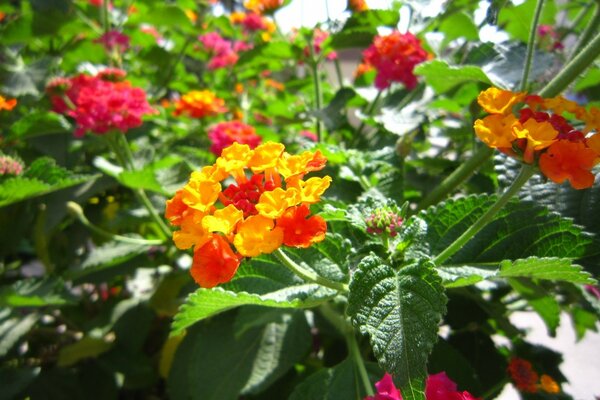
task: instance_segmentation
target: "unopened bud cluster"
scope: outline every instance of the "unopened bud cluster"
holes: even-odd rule
[[[366,218],[367,232],[373,234],[378,234],[378,235],[386,233],[392,237],[396,236],[397,233],[403,222],[403,218],[400,216],[399,212],[388,207],[377,208],[371,215]]]
[[[15,176],[20,175],[23,171],[23,166],[21,162],[9,156],[0,155],[0,176],[4,176],[11,175]]]

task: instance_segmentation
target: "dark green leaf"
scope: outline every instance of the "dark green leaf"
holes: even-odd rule
[[[440,279],[436,274],[432,263],[425,259],[413,264],[402,266],[398,269],[393,268],[373,254],[363,259],[352,278],[348,302],[348,313],[361,332],[369,336],[373,351],[381,366],[399,380],[404,399],[424,399],[424,382],[426,378],[426,365],[427,359],[437,339],[438,326],[445,311],[446,298]]]
[[[114,344],[101,338],[97,338],[86,336],[79,341],[61,348],[58,357],[57,366],[62,367],[68,367],[75,364],[84,359],[89,358],[94,358],[110,349]]]
[[[12,368],[4,367],[0,369],[0,386],[2,389],[0,392],[0,400],[13,400],[19,398],[23,398],[23,396],[19,396],[35,379],[41,371],[41,367],[28,367]]]
[[[36,313],[32,313],[22,316],[11,313],[9,309],[0,310],[0,357],[5,356],[12,347],[18,342],[20,338],[27,334],[39,319],[39,315]]]
[[[42,279],[29,278],[15,282],[13,285],[0,288],[0,307],[41,307],[53,305],[58,306],[69,304],[73,302],[73,296],[67,292],[63,281],[59,279],[48,278]]]
[[[34,113],[25,115],[14,124],[11,126],[11,135],[18,138],[25,138],[57,133],[64,133],[71,132],[72,128],[66,118],[59,114],[51,112],[44,113]]]
[[[509,279],[508,281],[512,288],[522,296],[532,308],[542,319],[546,325],[549,334],[554,337],[556,333],[556,329],[560,322],[560,306],[553,294],[548,294],[546,290],[543,288],[530,281],[515,279]]]
[[[500,277],[524,277],[528,278],[561,281],[583,284],[592,284],[596,281],[591,278],[590,274],[582,270],[582,267],[572,264],[571,260],[567,259],[553,258],[544,258],[530,257],[532,258],[517,260],[512,262],[507,260],[500,262]]]

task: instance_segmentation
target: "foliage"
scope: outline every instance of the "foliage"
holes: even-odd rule
[[[263,14],[251,13],[239,1],[171,0],[31,0],[0,3],[0,388],[0,398],[63,399],[374,399],[373,385],[389,373],[405,399],[424,400],[433,375],[443,372],[459,386],[454,396],[494,399],[508,383],[518,388],[522,398],[570,398],[560,369],[561,355],[531,343],[510,317],[518,310],[538,314],[552,337],[568,313],[578,339],[599,327],[600,170],[585,171],[596,182],[581,191],[548,180],[537,171],[541,146],[523,168],[528,137],[519,137],[493,157],[474,134],[474,124],[487,114],[503,119],[534,101],[516,93],[510,110],[492,111],[478,96],[492,86],[509,91],[567,97],[580,105],[562,115],[579,121],[565,134],[581,135],[594,164],[600,160],[598,117],[600,75],[598,67],[598,2],[516,1],[447,1],[432,17],[432,1],[390,2],[390,8],[359,10],[360,1],[350,1],[343,17],[286,34],[271,15],[291,1],[248,1],[268,8]],[[517,359],[526,360],[537,378],[527,390],[509,372]],[[242,164],[225,154],[234,142],[251,145]],[[200,273],[220,272],[226,264],[228,275],[194,280]],[[259,142],[285,144],[285,153],[258,146]],[[381,33],[407,26],[411,35]],[[239,215],[221,217],[230,205]],[[198,282],[223,283],[216,287],[199,287]],[[253,174],[252,187],[239,174]],[[534,174],[521,182],[525,170]]]

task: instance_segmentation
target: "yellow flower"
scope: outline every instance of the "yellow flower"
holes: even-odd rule
[[[265,171],[266,169],[273,168],[277,165],[279,157],[280,157],[284,150],[284,145],[280,143],[268,142],[258,146],[254,149],[254,153],[251,159],[249,160],[248,165],[254,173],[259,173]]]
[[[320,197],[330,185],[332,178],[328,176],[322,178],[318,177],[313,177],[305,181],[298,181],[301,197],[301,202],[311,204],[316,203],[320,201]]]
[[[281,246],[283,239],[283,229],[274,227],[275,223],[272,219],[259,215],[248,217],[248,218],[241,223],[234,238],[234,244],[239,254],[245,257],[253,257],[262,254],[267,254],[271,253]]]
[[[511,112],[514,105],[524,100],[526,93],[524,92],[513,92],[499,89],[491,86],[489,89],[480,93],[478,97],[478,102],[484,110],[491,114],[507,114]]]
[[[221,191],[221,187],[220,183],[210,179],[207,179],[201,175],[192,178],[187,185],[183,188],[182,197],[183,203],[194,209],[204,212],[209,211],[215,203]]]
[[[513,126],[517,121],[514,115],[510,114],[504,116],[500,114],[494,114],[485,117],[483,120],[479,119],[475,121],[474,127],[476,135],[487,145],[492,148],[510,148],[516,137],[513,131]]]
[[[209,241],[211,237],[210,233],[205,230],[202,225],[190,218],[188,219],[184,219],[181,225],[181,230],[175,231],[173,234],[173,240],[177,248],[184,250],[196,246],[197,249]]]
[[[543,390],[548,393],[555,394],[560,392],[560,387],[556,381],[551,377],[549,375],[543,374],[540,379],[540,385],[542,389]]]
[[[545,121],[539,122],[530,118],[523,124],[517,123],[513,128],[516,138],[527,139],[527,145],[523,157],[525,163],[533,163],[533,155],[534,151],[538,151],[546,148],[558,140],[557,135],[558,133],[550,123]]]
[[[255,209],[262,215],[268,218],[275,219],[281,217],[287,208],[297,205],[300,201],[300,193],[298,189],[294,188],[289,188],[285,190],[281,188],[276,188],[274,190],[262,193]]]
[[[202,227],[209,232],[220,232],[226,235],[230,235],[234,230],[236,226],[243,218],[243,212],[232,205],[228,205],[227,207],[215,211],[213,215],[207,215],[202,220]]]

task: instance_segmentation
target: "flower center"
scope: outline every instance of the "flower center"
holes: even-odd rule
[[[264,174],[255,174],[250,179],[245,182],[237,184],[230,184],[220,195],[221,202],[226,206],[232,204],[244,213],[244,218],[258,214],[256,206],[262,193],[266,191],[271,191],[276,188],[274,182],[270,181],[264,182]]]

